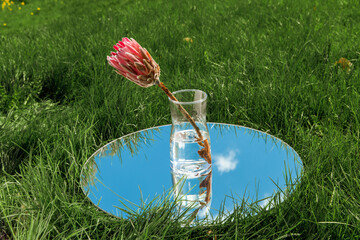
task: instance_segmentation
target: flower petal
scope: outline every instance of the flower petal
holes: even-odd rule
[[[121,48],[122,48],[126,46],[123,42],[120,41],[116,44]]]
[[[148,60],[149,63],[151,61],[148,57],[146,53],[148,51],[146,49],[142,48],[140,48],[140,52],[143,58],[147,60]]]
[[[139,62],[135,62],[134,64],[136,68],[144,74],[146,74],[147,70],[145,66]]]
[[[145,59],[143,59],[143,62],[147,69],[150,70],[152,69],[152,67],[149,62]]]

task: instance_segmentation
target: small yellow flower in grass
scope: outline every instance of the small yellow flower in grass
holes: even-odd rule
[[[9,3],[14,4],[14,2],[12,1]]]
[[[37,8],[38,11],[40,11],[40,8]]]
[[[351,70],[352,65],[353,65],[348,59],[344,58],[340,58],[336,63],[335,61],[335,65],[339,65],[342,69],[347,71],[348,72],[352,71]]]
[[[23,8],[19,7],[18,9],[21,10]]]
[[[5,27],[8,25],[5,23],[2,25]]]
[[[21,2],[21,5],[25,5],[25,3],[23,2]]]
[[[185,37],[183,40],[187,42],[192,43],[193,41],[193,39],[189,37]]]
[[[34,15],[34,13],[32,12],[29,14]]]

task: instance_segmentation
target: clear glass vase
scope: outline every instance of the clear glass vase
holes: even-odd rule
[[[170,162],[172,177],[175,193],[180,204],[180,208],[190,209],[189,215],[195,218],[201,219],[207,217],[211,203],[211,195],[212,169],[211,158],[210,137],[206,122],[206,112],[207,94],[200,90],[187,89],[173,92],[175,99],[170,99],[170,105],[172,122],[172,126],[170,140]]]

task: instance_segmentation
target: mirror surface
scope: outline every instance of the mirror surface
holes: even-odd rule
[[[258,205],[262,207],[272,207],[269,202],[276,193],[290,191],[294,188],[299,178],[303,166],[300,157],[292,148],[281,140],[263,132],[241,126],[216,123],[208,123],[211,143],[212,165],[212,198],[210,211],[213,217],[218,215],[218,211],[222,208],[227,213],[232,213],[235,204],[240,204],[244,198],[249,204],[259,200]],[[126,218],[129,214],[119,209],[126,209],[139,212],[139,206],[148,204],[155,198],[163,195],[172,189],[172,182],[170,168],[170,145],[169,141],[171,129],[171,124],[140,131],[127,135],[107,144],[92,155],[84,165],[81,176],[81,186],[86,196],[103,211],[118,217]],[[285,196],[281,194],[281,199]]]

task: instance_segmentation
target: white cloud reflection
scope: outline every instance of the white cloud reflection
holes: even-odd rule
[[[265,192],[264,197],[260,202],[259,200],[259,205],[260,207],[265,209],[268,210],[274,207],[284,201],[284,194],[282,193],[280,193],[280,196],[276,195],[278,196],[271,195]]]
[[[227,155],[222,154],[214,156],[214,163],[218,170],[221,174],[235,170],[237,165],[239,161],[234,157],[236,157],[236,153],[234,150],[230,150]]]
[[[264,197],[259,203],[260,207],[262,208],[266,208],[268,210],[272,207],[270,206],[272,198],[270,194],[266,193],[265,192]]]

